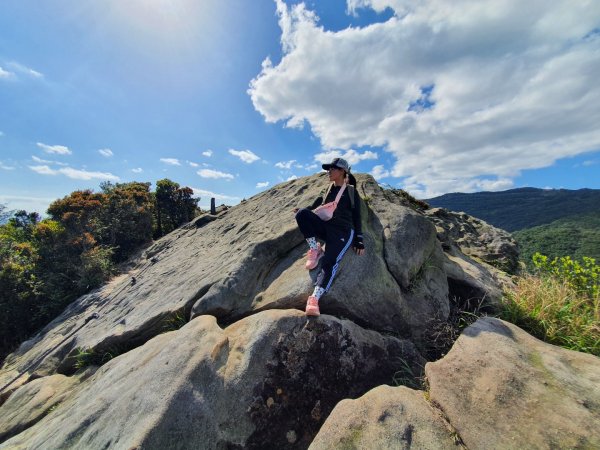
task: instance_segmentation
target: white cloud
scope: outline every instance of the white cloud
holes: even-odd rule
[[[299,178],[295,175],[292,175],[285,180],[288,181],[294,180]]]
[[[23,209],[30,212],[36,211],[41,213],[46,211],[49,206],[57,198],[51,198],[27,196],[0,195],[0,203],[6,204],[10,210],[16,210]]]
[[[134,173],[142,173],[143,171],[143,169],[141,168],[135,168],[130,170]]]
[[[229,149],[229,153],[239,158],[244,162],[249,164],[254,162],[260,160],[260,157],[259,157],[251,151],[249,150],[240,150],[240,151],[232,149]]]
[[[33,171],[39,174],[46,175],[64,175],[71,179],[86,180],[90,180],[94,179],[114,181],[119,181],[120,178],[110,173],[82,170],[76,169],[69,167],[64,167],[57,169],[53,169],[46,165],[39,165],[37,166],[27,166]]]
[[[210,205],[210,199],[214,197],[216,201],[220,202],[224,202],[228,204],[235,204],[239,202],[241,198],[234,196],[230,196],[225,194],[221,194],[206,190],[197,188],[192,188],[195,196],[200,198],[199,206],[207,209]]]
[[[22,64],[15,62],[10,62],[8,65],[10,68],[18,72],[26,75],[30,77],[39,79],[44,78],[44,75],[38,71],[35,70]]]
[[[587,160],[582,163],[582,165],[585,167],[587,167],[595,165],[599,163],[599,161],[597,160]]]
[[[111,149],[106,148],[104,149],[99,149],[98,151],[102,156],[107,157],[111,157],[114,155]]]
[[[383,165],[378,165],[373,167],[372,171],[370,172],[373,177],[377,180],[384,178],[390,177],[391,175],[390,171],[386,169],[385,169]]]
[[[200,164],[191,161],[187,161],[188,165],[195,168],[200,166],[198,165]]]
[[[197,170],[197,174],[204,178],[219,179],[234,179],[234,176],[231,174],[209,169],[202,169],[198,171]]]
[[[40,148],[45,152],[51,154],[68,155],[72,154],[72,152],[68,147],[60,145],[49,145],[42,143],[38,142],[36,145]]]
[[[211,157],[213,155],[213,151],[209,149],[207,150],[203,152],[202,151],[202,155],[206,156],[207,157]]]
[[[367,151],[360,153],[352,149],[346,151],[332,150],[316,154],[314,157],[315,161],[317,161],[322,164],[329,163],[335,158],[343,158],[352,166],[358,163],[363,160],[370,160],[378,158],[378,154],[371,151]]]
[[[264,188],[268,186],[269,186],[270,183],[267,181],[263,182],[259,182],[256,184],[256,188]]]
[[[31,156],[31,157],[33,161],[42,164],[50,164],[64,166],[66,166],[69,165],[63,162],[47,160],[40,158],[34,155]]]
[[[307,124],[326,150],[369,146],[383,148],[396,158],[391,174],[430,196],[466,188],[505,187],[523,170],[549,166],[558,159],[577,155],[600,148],[600,86],[596,74],[600,73],[599,34],[600,4],[582,0],[531,1],[525,3],[515,0],[458,0],[451,3],[441,0],[410,2],[403,0],[349,0],[348,12],[357,13],[359,8],[394,9],[395,15],[385,22],[337,31],[328,30],[318,24],[316,17],[303,3],[288,7],[282,0],[276,0],[284,55],[277,66],[266,58],[259,75],[252,81],[248,92],[256,109],[269,122],[281,121],[291,128]]]
[[[4,163],[0,161],[0,169],[5,170],[13,170],[16,168],[13,166],[5,165]]]
[[[292,165],[297,161],[295,160],[289,160],[291,161],[283,162],[279,162],[275,164],[275,167],[282,169],[287,169],[287,170],[291,169]]]
[[[15,74],[11,72],[4,70],[1,66],[0,68],[0,80],[3,79],[7,80],[10,79],[14,78]]]
[[[179,160],[175,158],[160,158],[160,161],[166,164],[171,165],[177,166],[181,166],[181,164]]]

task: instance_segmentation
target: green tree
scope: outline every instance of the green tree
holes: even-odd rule
[[[152,222],[155,208],[153,198],[150,189],[150,183],[130,182],[132,183],[113,184],[108,182],[101,185],[104,196],[103,204],[99,216],[98,233],[102,244],[113,249],[115,262],[124,260],[138,247],[152,239]]]
[[[193,190],[188,187],[181,188],[179,184],[168,179],[162,179],[157,182],[155,197],[156,201],[156,207],[155,214],[156,224],[154,236],[157,238],[163,236],[194,217],[199,199],[193,197]]]

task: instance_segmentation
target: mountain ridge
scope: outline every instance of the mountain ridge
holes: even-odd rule
[[[433,207],[441,207],[454,211],[460,211],[479,218],[497,227],[513,232],[550,223],[568,216],[600,211],[600,189],[583,188],[578,190],[560,189],[542,189],[530,187],[524,187],[503,191],[487,191],[472,193],[450,193],[424,200]]]

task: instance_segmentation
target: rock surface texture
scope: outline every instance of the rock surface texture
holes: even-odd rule
[[[302,311],[317,271],[308,272],[303,268],[306,245],[295,223],[292,208],[309,205],[328,185],[323,174],[284,183],[213,215],[203,215],[148,247],[132,270],[71,304],[61,316],[7,358],[0,372],[0,448],[217,449],[244,448],[331,448],[334,443],[362,449],[371,438],[374,448],[448,448],[458,442],[453,426],[471,447],[511,444],[526,437],[501,429],[502,417],[496,419],[500,431],[513,439],[505,442],[496,436],[483,438],[475,428],[458,419],[464,409],[477,411],[473,405],[452,400],[452,388],[459,398],[478,386],[468,386],[468,380],[478,380],[477,367],[493,369],[510,346],[489,354],[494,347],[484,336],[507,337],[484,329],[498,323],[485,321],[460,340],[482,341],[481,350],[462,353],[461,368],[474,364],[462,380],[442,381],[445,361],[453,362],[455,353],[428,367],[432,403],[420,391],[382,386],[409,375],[413,383],[423,376],[425,362],[418,350],[433,320],[446,321],[456,300],[496,301],[508,277],[493,263],[516,252],[514,245],[499,231],[442,210],[428,211],[399,191],[382,189],[371,176],[357,175],[367,253],[361,257],[349,252],[331,289],[321,301],[321,317],[308,320]],[[544,365],[532,377],[550,376],[545,382],[572,408],[578,422],[597,420],[598,396],[582,396],[597,380],[587,365],[569,354],[554,360],[541,351],[540,344],[519,336],[524,360]],[[509,368],[497,367],[498,387],[482,384],[497,402],[511,398]],[[455,230],[468,230],[469,244],[456,238]],[[503,405],[479,403],[483,415]],[[568,375],[579,398],[561,385]],[[552,409],[563,400],[552,399],[539,404]],[[559,433],[572,433],[571,425],[562,422]],[[595,444],[593,436],[576,442]],[[588,381],[576,383],[576,375]]]
[[[600,448],[600,358],[587,354],[567,350],[541,342],[514,325],[497,319],[485,318],[479,320],[463,332],[447,356],[441,360],[426,365],[426,374],[430,387],[430,400],[441,408],[468,448],[501,448],[506,449],[541,448]]]

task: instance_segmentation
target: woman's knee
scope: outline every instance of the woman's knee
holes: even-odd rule
[[[307,221],[312,211],[307,208],[302,208],[297,211],[295,218],[298,223]]]

